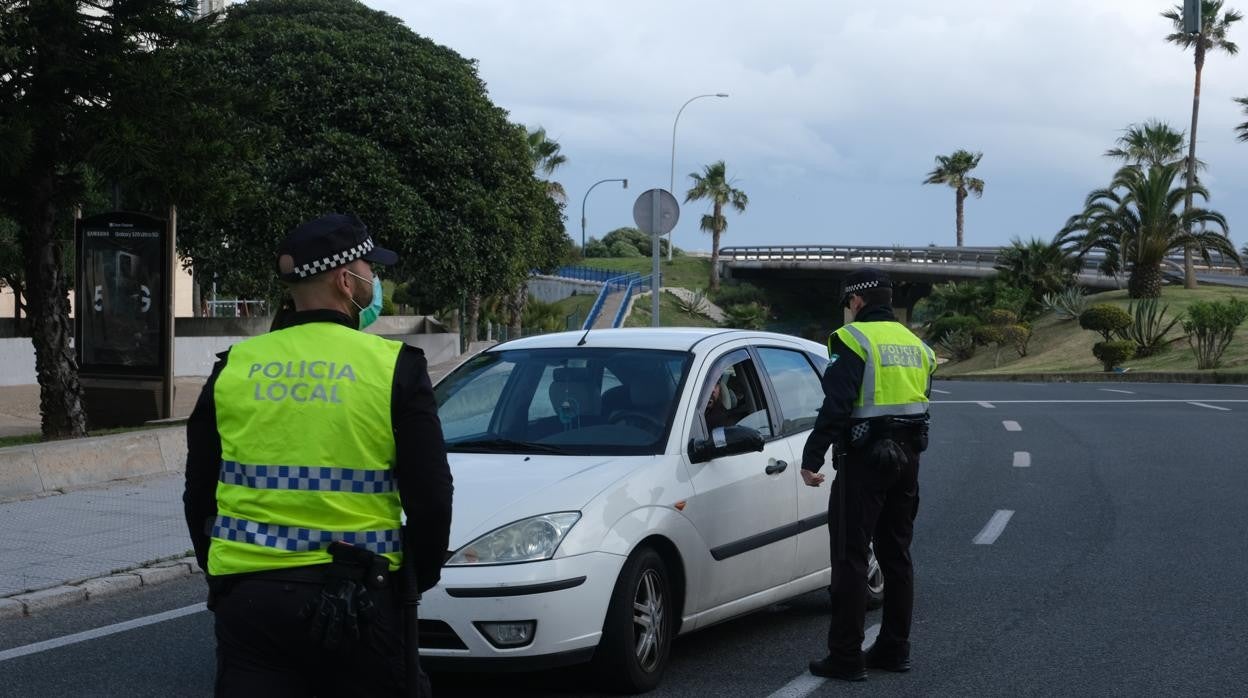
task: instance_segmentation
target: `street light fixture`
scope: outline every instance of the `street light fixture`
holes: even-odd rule
[[[711,97],[722,98],[726,98],[730,96],[726,93],[715,93],[698,95],[687,100],[678,111],[673,124],[673,129],[671,155],[671,166],[669,186],[669,190],[673,196],[677,196],[674,190],[674,180],[676,136],[676,131],[680,116],[683,111],[689,104],[698,99]],[[673,231],[668,233],[669,243],[668,261],[672,261],[673,249],[673,242],[672,237]]]
[[[628,178],[610,178],[597,181],[588,189],[583,197],[582,204],[582,215],[581,219],[582,235],[582,256],[584,253],[586,241],[585,235],[586,233],[586,223],[585,206],[588,195],[597,185],[607,182],[623,182],[623,189],[627,189],[628,185]]]

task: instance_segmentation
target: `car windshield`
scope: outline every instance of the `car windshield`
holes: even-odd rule
[[[633,455],[656,454],[662,451],[690,361],[688,352],[654,350],[572,347],[488,352],[471,359],[440,382],[435,390],[447,450],[454,452],[531,453],[578,455]]]

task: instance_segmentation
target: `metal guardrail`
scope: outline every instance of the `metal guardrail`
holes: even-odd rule
[[[618,270],[613,270],[584,266],[564,266],[558,268],[552,275],[555,276],[577,280],[604,283],[613,278],[620,276],[621,272]]]
[[[267,313],[267,302],[263,300],[210,300],[204,302],[207,317],[230,317],[234,318],[243,317],[264,317]]]
[[[601,311],[607,297],[614,291],[626,289],[632,280],[639,277],[638,273],[632,272],[622,275],[618,275],[604,281],[603,287],[587,315],[582,329],[591,329]]]
[[[935,247],[906,248],[898,247],[845,246],[814,245],[810,246],[728,246],[720,249],[720,261],[827,261],[867,264],[875,263],[944,264],[970,266],[995,266],[1005,248],[995,247],[967,247],[957,248]],[[1201,269],[1216,273],[1242,274],[1243,270],[1237,263],[1213,251],[1210,265],[1198,264]],[[1093,251],[1082,257],[1082,269],[1087,272],[1098,272],[1105,254]],[[1167,257],[1167,262],[1184,263],[1181,255]]]
[[[629,303],[634,293],[646,289],[653,290],[653,275],[637,278],[630,280],[625,290],[623,298],[614,318],[612,327],[617,328],[622,326],[625,318]]]

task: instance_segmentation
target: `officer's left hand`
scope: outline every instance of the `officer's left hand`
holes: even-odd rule
[[[825,480],[825,475],[806,469],[800,469],[799,471],[804,482],[807,486],[816,487],[820,486]]]

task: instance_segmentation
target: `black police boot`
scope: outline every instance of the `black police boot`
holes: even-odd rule
[[[854,664],[838,661],[829,656],[821,660],[809,662],[809,669],[812,674],[827,678],[833,678],[848,681],[861,681],[866,680],[868,676],[866,670],[862,664]]]
[[[908,672],[911,668],[908,650],[902,650],[881,646],[878,641],[863,653],[866,667],[892,672]]]

